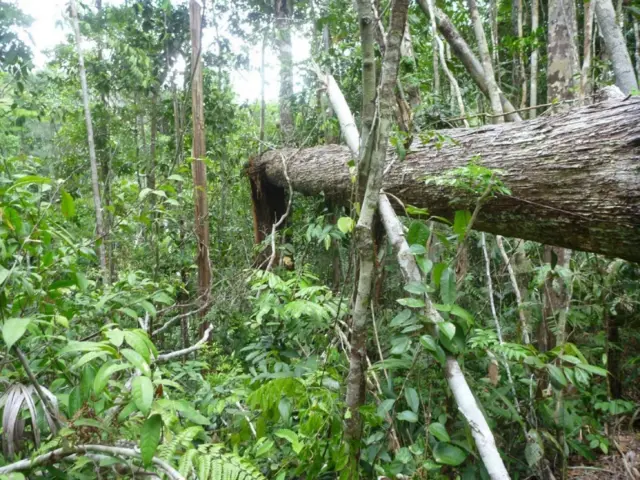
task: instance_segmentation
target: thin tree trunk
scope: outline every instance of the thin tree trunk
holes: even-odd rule
[[[277,38],[276,39],[277,48],[279,53],[280,67],[279,113],[280,117],[280,127],[285,145],[290,145],[293,139],[294,127],[292,108],[293,86],[293,65],[291,31],[291,22],[293,11],[293,0],[275,0]]]
[[[493,117],[493,123],[503,123],[504,119],[502,116],[503,111],[500,96],[500,92],[495,79],[495,75],[482,22],[478,10],[475,0],[467,0],[471,19],[478,46],[486,83],[488,88],[488,95],[493,113],[496,117]]]
[[[591,92],[590,75],[592,54],[591,56],[591,46],[593,30],[594,8],[593,2],[597,0],[590,0],[584,3],[584,31],[583,54],[583,61],[581,71],[581,75],[580,94],[582,98],[586,98]]]
[[[264,145],[265,138],[266,116],[265,84],[266,83],[265,74],[265,56],[267,40],[267,36],[265,31],[262,42],[261,55],[261,66],[260,73],[261,77],[260,102],[259,149],[259,155],[261,155],[264,150],[265,144]]]
[[[98,239],[98,249],[102,278],[104,286],[109,285],[109,272],[106,259],[106,251],[105,246],[106,236],[104,228],[102,204],[101,200],[98,176],[98,171],[90,106],[90,102],[83,54],[82,49],[82,42],[78,19],[77,7],[75,0],[71,0],[70,4],[78,56],[80,79],[82,90],[89,153],[91,176],[92,189],[96,220],[96,231]]]
[[[516,302],[520,324],[520,331],[523,344],[527,345],[530,343],[529,332],[529,324],[516,274],[504,246],[504,241],[502,236],[498,235],[496,239],[499,250],[509,274],[510,281],[516,298]],[[514,263],[516,263],[516,259],[514,257]]]
[[[633,21],[633,26],[635,42],[635,48],[634,52],[635,60],[635,65],[637,78],[640,79],[640,23],[634,16]]]
[[[157,87],[152,90],[151,107],[150,130],[150,152],[148,180],[148,187],[152,190],[156,190],[156,165],[157,137],[158,129],[157,114],[158,92]],[[153,276],[155,281],[158,276],[160,258],[159,251],[159,235],[158,220],[156,212],[156,198],[152,193],[150,202],[151,210],[151,247],[153,251],[154,263]],[[150,326],[152,325],[152,321],[150,321]]]
[[[490,3],[491,38],[492,42],[492,61],[496,71],[498,82],[500,84],[500,76],[499,47],[498,15],[498,0],[491,0]]]
[[[539,25],[539,0],[531,0],[531,32],[536,34],[536,39],[531,53],[530,62],[530,107],[536,107],[538,101],[537,96],[538,84],[538,57],[539,53],[537,45],[537,32]],[[537,114],[537,108],[532,108],[529,112],[529,118],[532,119],[536,118]]]
[[[346,398],[348,417],[346,422],[345,435],[350,442],[350,478],[358,478],[359,445],[362,431],[362,421],[359,410],[365,401],[366,339],[368,316],[374,272],[373,223],[382,181],[382,175],[386,157],[388,140],[392,123],[394,90],[396,84],[400,59],[400,48],[407,18],[408,0],[396,0],[391,9],[390,24],[385,52],[382,63],[377,112],[374,129],[376,135],[371,137],[371,141],[364,142],[365,148],[361,153],[358,169],[367,168],[367,170],[359,172],[360,179],[366,179],[366,188],[359,217],[355,230],[355,236],[359,259],[359,274],[355,304],[352,310],[352,332]],[[371,11],[370,0],[358,0],[358,7],[361,26],[365,26]],[[370,156],[369,162],[363,159]]]
[[[433,77],[433,84],[434,94],[437,99],[441,94],[440,78],[439,65],[439,51],[438,44],[435,31],[433,34],[432,49],[432,55]],[[428,0],[424,0],[425,2]]]
[[[456,56],[463,64],[474,81],[488,99],[490,89],[482,65],[446,14],[440,9],[434,5],[436,23],[439,30]],[[520,115],[515,112],[515,108],[503,93],[499,92],[501,104],[506,117],[508,121],[516,121],[521,120]],[[425,15],[428,15],[428,10],[427,0],[417,0]]]
[[[483,127],[479,129],[453,129],[440,132],[449,140],[439,148],[432,142],[426,146],[414,141],[411,151],[402,162],[395,161],[384,174],[384,190],[397,196],[406,204],[428,208],[431,215],[452,216],[455,210],[475,208],[476,196],[432,184],[425,186],[425,178],[438,175],[453,168],[464,167],[475,157],[484,167],[503,170],[498,178],[511,190],[511,196],[497,196],[484,204],[473,228],[491,233],[520,238],[640,261],[637,239],[640,232],[640,177],[637,172],[637,160],[640,150],[636,140],[640,137],[640,99],[631,98],[625,101],[610,101],[579,108],[560,116],[543,117],[530,121]],[[345,146],[320,146],[296,152],[291,150],[268,152],[251,165],[250,175],[264,175],[264,181],[280,188],[288,186],[282,170],[281,152],[287,157],[297,154],[286,163],[293,190],[312,195],[324,192],[326,197],[337,202],[348,202],[352,189],[351,176],[347,165],[351,154]]]
[[[638,85],[631,60],[622,31],[616,20],[616,14],[611,0],[594,0],[596,17],[604,39],[605,47],[607,53],[612,62],[616,80],[616,84],[622,92],[628,95],[633,91],[638,89]]]
[[[440,61],[450,83],[456,100],[461,117],[465,117],[466,115],[464,104],[458,83],[455,77],[448,68],[445,57],[444,47],[437,30],[432,0],[424,0],[427,2],[433,35],[436,43],[439,55]],[[465,119],[463,120],[465,127],[469,127],[468,121]]]
[[[193,141],[192,148],[192,171],[194,187],[195,219],[195,230],[197,242],[197,251],[196,262],[198,269],[198,279],[199,293],[203,303],[208,302],[211,280],[211,270],[209,254],[209,233],[206,166],[204,160],[206,156],[203,91],[203,79],[201,51],[201,28],[202,10],[198,0],[190,0],[190,23],[192,51],[191,57],[192,99]],[[206,314],[206,309],[203,309],[202,317]]]
[[[523,5],[522,0],[515,0],[516,10],[517,15],[516,18],[516,26],[518,41],[518,65],[520,81],[522,86],[521,89],[521,96],[520,109],[526,108],[528,95],[527,88],[527,79],[525,63],[523,52],[523,39],[524,35],[523,26]]]

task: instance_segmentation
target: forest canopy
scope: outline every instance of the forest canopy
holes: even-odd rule
[[[27,0],[0,0],[0,480],[35,478],[277,479],[640,479],[640,267],[640,3],[636,0],[238,0],[70,0],[38,10]],[[59,9],[61,43],[39,44],[51,9]]]

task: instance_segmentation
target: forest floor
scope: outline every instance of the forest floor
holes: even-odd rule
[[[603,479],[608,480],[618,479],[625,480],[640,480],[640,432],[622,433],[615,438],[615,442],[610,447],[610,454],[598,457],[596,461],[589,465],[583,464],[576,464],[569,467],[569,472],[568,476],[570,479],[599,480]]]

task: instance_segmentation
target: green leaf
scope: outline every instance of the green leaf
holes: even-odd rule
[[[442,275],[445,270],[448,266],[444,263],[440,262],[434,265],[432,269],[432,278],[434,283],[436,287],[440,287]]]
[[[162,419],[160,415],[155,414],[146,419],[142,427],[140,441],[140,445],[141,457],[144,465],[146,466],[150,465],[160,442],[162,430]]]
[[[2,285],[9,276],[11,272],[11,271],[7,269],[2,266],[0,266],[0,286]]]
[[[402,421],[406,421],[411,423],[415,423],[419,420],[417,414],[412,411],[408,410],[406,410],[401,412],[397,415],[397,419]]]
[[[592,365],[584,363],[580,363],[575,366],[590,373],[605,377],[609,374],[608,373],[606,369]]]
[[[73,218],[76,212],[75,209],[75,204],[73,198],[69,193],[62,189],[61,194],[61,212],[65,218]]]
[[[426,350],[433,352],[435,352],[436,351],[437,343],[433,337],[429,335],[424,335],[420,337],[420,342]]]
[[[433,262],[429,259],[424,256],[422,257],[419,256],[414,259],[422,272],[425,276],[432,270],[433,266]]]
[[[391,350],[391,354],[396,355],[400,355],[406,352],[410,348],[411,342],[409,337],[404,336],[402,337],[397,337],[392,339],[393,347]]]
[[[405,326],[411,319],[413,314],[412,314],[411,310],[406,309],[403,310],[397,315],[392,319],[389,325],[391,327],[396,327]]]
[[[340,231],[345,234],[352,232],[355,226],[355,224],[354,220],[350,217],[340,217],[337,222],[337,226]]]
[[[282,438],[290,442],[293,450],[297,454],[299,454],[303,447],[300,442],[297,434],[291,430],[287,429],[280,429],[275,432],[274,435],[280,438]]]
[[[89,352],[85,354],[76,361],[70,368],[70,370],[76,370],[95,359],[100,358],[108,354],[104,351],[92,351],[94,352]]]
[[[122,370],[129,368],[129,364],[117,363],[104,363],[98,371],[95,377],[93,386],[96,395],[100,395],[105,388],[111,376],[115,373]]]
[[[122,349],[121,353],[128,361],[144,375],[149,376],[151,375],[151,371],[148,364],[140,354],[133,350],[129,349]]]
[[[420,245],[425,246],[428,240],[430,233],[429,229],[423,222],[417,221],[412,221],[406,236],[407,243],[410,245]]]
[[[434,422],[429,425],[429,431],[438,441],[443,442],[450,442],[450,437],[444,425],[438,422]]]
[[[80,291],[85,292],[86,292],[88,285],[88,281],[86,277],[83,273],[79,272],[75,272],[76,282],[76,284],[80,290]]]
[[[148,346],[142,338],[134,332],[130,331],[124,331],[124,338],[127,344],[131,346],[136,352],[142,356],[147,363],[150,363],[150,350]]]
[[[420,299],[414,298],[403,298],[401,299],[397,299],[397,301],[400,305],[405,306],[411,308],[423,308],[425,305],[424,301]]]
[[[418,393],[414,388],[407,387],[404,392],[405,399],[408,405],[414,413],[418,413],[420,405]]]
[[[5,321],[2,330],[3,339],[8,349],[10,349],[25,333],[27,328],[31,321],[31,318],[10,318]]]
[[[125,314],[131,318],[135,320],[136,320],[140,317],[139,316],[135,310],[125,307],[119,309],[117,310]]]
[[[455,212],[453,230],[456,235],[461,236],[466,232],[469,222],[471,218],[471,212],[467,210],[459,210]]]
[[[446,268],[442,273],[440,281],[440,292],[443,303],[448,304],[455,304],[456,296],[457,296],[456,289],[456,283],[455,274],[451,268]]]
[[[568,384],[567,380],[564,374],[560,368],[555,365],[547,365],[547,369],[549,370],[550,380],[553,386],[559,389],[567,386]]]
[[[118,348],[121,346],[124,340],[124,333],[122,330],[118,329],[110,329],[105,332],[106,336],[113,345]]]
[[[264,441],[257,447],[255,455],[258,457],[265,455],[273,448],[274,444],[273,440],[268,440]],[[263,439],[260,440],[264,440],[264,437]]]
[[[433,456],[437,463],[453,466],[457,466],[464,462],[468,454],[465,451],[458,447],[449,443],[443,442],[438,442],[433,450]]]
[[[132,394],[134,402],[139,411],[146,415],[150,412],[151,406],[153,402],[154,389],[151,380],[145,376],[136,376],[132,382]]]
[[[416,244],[412,244],[409,249],[410,253],[417,256],[426,254],[427,250],[426,249],[423,245]]]
[[[139,303],[150,316],[154,318],[156,317],[157,313],[156,309],[153,304],[146,300],[140,300]]]
[[[441,332],[443,332],[446,337],[450,340],[454,337],[456,332],[456,328],[454,324],[450,322],[443,322],[438,324],[438,328],[439,328]]]
[[[167,293],[163,291],[158,291],[160,292],[155,293],[153,297],[153,300],[167,305],[173,305],[175,302]]]
[[[404,290],[412,294],[421,295],[421,294],[425,294],[427,293],[427,289],[426,287],[423,283],[419,282],[410,282],[404,286]]]

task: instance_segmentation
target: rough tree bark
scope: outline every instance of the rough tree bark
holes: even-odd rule
[[[107,263],[105,246],[106,234],[104,227],[103,213],[98,176],[98,171],[91,114],[89,94],[87,83],[83,52],[82,51],[82,40],[79,26],[77,8],[75,0],[71,0],[70,4],[78,56],[80,80],[82,89],[83,102],[85,117],[90,163],[91,179],[96,220],[96,231],[98,239],[98,249],[103,285],[109,285],[109,271]]]
[[[453,129],[442,132],[447,139],[439,149],[432,142],[425,145],[415,141],[404,161],[387,165],[383,188],[411,205],[428,208],[432,215],[451,217],[455,209],[474,209],[477,198],[446,187],[425,186],[424,176],[438,174],[452,168],[466,166],[472,158],[478,158],[481,165],[502,170],[501,178],[513,195],[491,199],[484,205],[474,226],[478,230],[639,261],[640,251],[636,244],[640,234],[640,176],[637,165],[640,157],[640,99],[631,98],[625,101],[610,101],[578,108],[562,115],[538,118],[530,121],[470,129]],[[287,169],[294,190],[311,195],[322,193],[336,201],[349,202],[352,185],[347,164],[351,154],[345,146],[322,146],[303,150],[288,161]],[[290,157],[294,151],[277,151],[266,153],[250,167],[249,174],[264,181],[270,188],[281,189],[286,186],[280,154]]]
[[[556,100],[567,100],[575,97],[578,90],[576,83],[580,76],[579,57],[576,43],[577,37],[577,25],[574,1],[558,0],[550,0],[548,7],[548,44],[547,51],[548,55],[547,76],[547,98],[549,102]]]
[[[206,155],[203,92],[203,78],[201,54],[202,8],[197,0],[190,0],[190,23],[192,50],[191,61],[193,138],[192,149],[192,172],[194,185],[195,209],[195,227],[197,242],[197,254],[196,261],[198,269],[198,278],[199,294],[203,303],[207,303],[211,280],[211,270],[209,256],[209,234],[206,165],[203,159]]]
[[[611,0],[594,0],[596,17],[604,39],[606,51],[612,62],[616,80],[616,84],[626,95],[639,88],[631,60],[622,31],[616,20],[616,14]]]
[[[489,89],[482,65],[469,46],[446,14],[436,6],[434,4],[435,18],[438,29],[449,45],[456,56],[461,61],[472,78],[484,95],[489,99]],[[500,100],[507,120],[512,121],[522,120],[520,115],[515,112],[515,108],[504,94],[500,91]],[[419,5],[425,14],[428,15],[429,11],[427,0],[418,0]]]

